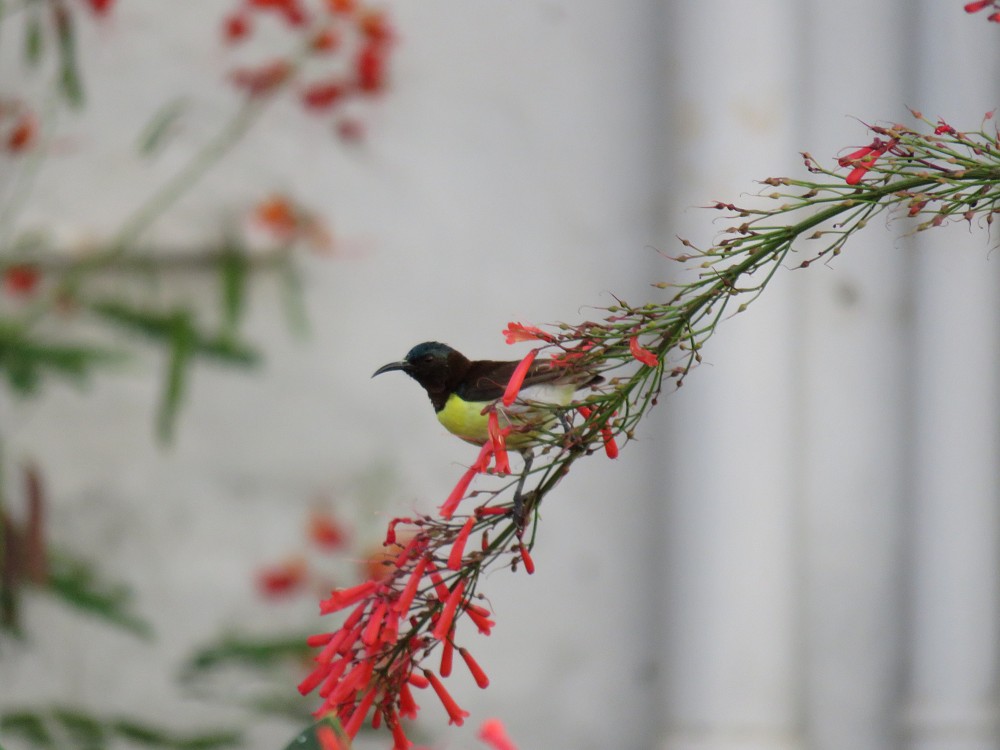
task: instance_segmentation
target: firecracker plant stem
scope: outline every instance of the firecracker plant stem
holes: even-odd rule
[[[482,635],[494,626],[480,591],[480,574],[502,561],[532,572],[540,502],[563,480],[576,460],[602,450],[613,459],[658,399],[666,382],[678,387],[700,359],[703,346],[726,315],[745,311],[793,256],[805,256],[793,267],[800,268],[837,256],[850,238],[884,211],[914,221],[915,233],[959,219],[989,227],[1000,208],[1000,149],[997,131],[981,130],[960,132],[941,120],[935,125],[914,111],[915,118],[929,127],[920,132],[901,125],[869,126],[874,141],[838,159],[835,166],[824,168],[810,154],[803,154],[806,168],[815,178],[767,178],[761,184],[776,191],[758,194],[744,206],[721,202],[711,205],[733,222],[707,249],[681,239],[686,251],[677,257],[694,279],[654,285],[672,293],[667,299],[637,306],[621,301],[604,309],[600,320],[538,327],[512,322],[504,332],[508,343],[533,342],[537,347],[525,360],[543,354],[568,371],[603,374],[604,383],[567,408],[550,408],[554,418],[532,427],[532,457],[520,474],[507,473],[506,428],[486,444],[437,513],[392,520],[384,544],[396,553],[381,580],[334,592],[321,604],[321,612],[352,611],[339,630],[310,639],[320,649],[314,670],[299,687],[304,694],[316,689],[323,700],[317,714],[336,714],[353,735],[371,711],[374,724],[383,722],[392,730],[397,749],[409,746],[399,720],[417,715],[410,689],[432,687],[453,724],[461,724],[466,715],[438,678],[450,675],[459,619],[469,620]],[[482,688],[489,682],[464,647],[460,651]],[[512,381],[503,400],[488,408],[502,411],[521,385]],[[437,674],[426,664],[440,644],[443,654]]]

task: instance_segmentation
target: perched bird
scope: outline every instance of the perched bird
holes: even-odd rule
[[[519,361],[470,360],[448,345],[437,342],[424,342],[412,348],[402,360],[381,366],[371,377],[395,370],[403,371],[419,383],[427,393],[440,423],[450,432],[471,443],[482,445],[489,440],[487,407],[502,397]],[[500,428],[510,426],[512,430],[505,440],[508,446],[524,453],[536,440],[537,430],[556,420],[556,415],[544,406],[566,406],[571,402],[576,391],[601,382],[604,378],[591,372],[568,369],[539,358],[533,362],[526,375],[516,401],[511,406],[498,410]]]

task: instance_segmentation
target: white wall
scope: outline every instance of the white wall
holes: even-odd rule
[[[277,188],[326,213],[349,252],[305,261],[311,337],[303,343],[286,333],[274,284],[259,282],[249,328],[270,355],[257,378],[199,367],[175,448],[158,451],[149,439],[158,372],[155,356],[81,394],[60,386],[33,404],[0,403],[8,458],[35,457],[51,480],[54,536],[134,584],[162,637],[152,646],[112,634],[39,601],[28,612],[33,644],[0,656],[0,705],[55,699],[170,723],[233,720],[240,715],[175,691],[173,668],[192,648],[228,626],[267,632],[289,616],[256,600],[249,573],[301,544],[301,519],[319,491],[345,498],[358,533],[378,538],[386,515],[445,496],[469,450],[441,433],[417,385],[368,379],[375,367],[434,337],[481,357],[507,355],[500,331],[508,321],[574,320],[614,294],[640,300],[673,271],[652,248],[673,250],[677,235],[710,240],[715,214],[694,207],[754,190],[753,179],[799,171],[798,150],[826,159],[869,140],[859,120],[905,120],[907,104],[969,128],[999,102],[992,86],[1000,28],[961,12],[961,3],[770,0],[702,3],[430,0],[391,4],[401,37],[390,94],[369,113],[369,140],[357,150],[337,147],[325,126],[288,103],[269,113],[261,128],[155,230],[156,239],[185,244],[213,230],[219,218]],[[445,730],[443,715],[427,697],[422,724],[441,747],[475,747],[471,731],[482,717],[500,715],[523,750],[559,748],[963,748],[996,747],[997,272],[985,233],[956,228],[911,240],[896,223],[873,227],[829,267],[783,273],[758,304],[723,325],[700,366],[614,465],[598,457],[579,466],[547,503],[533,578],[496,573],[487,581],[499,626],[473,649],[493,680],[488,691],[455,690],[473,716],[466,730]],[[165,175],[231,106],[215,24],[229,3],[170,4],[122,0],[107,23],[83,33],[91,103],[85,115],[61,123],[75,148],[46,167],[26,219],[52,225],[70,245],[110,231],[159,173]],[[192,120],[151,170],[130,155],[129,144],[155,108],[179,92],[193,95]],[[253,748],[272,749],[291,729],[271,724],[253,729]],[[19,85],[5,37],[3,88]],[[207,296],[211,282],[188,280],[186,294]]]

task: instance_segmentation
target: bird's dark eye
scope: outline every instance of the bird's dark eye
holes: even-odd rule
[[[422,356],[421,361],[424,363],[431,364],[434,360],[434,356],[430,354],[429,354]]]

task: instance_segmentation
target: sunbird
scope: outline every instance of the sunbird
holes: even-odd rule
[[[430,341],[415,345],[402,360],[386,364],[376,370],[372,377],[394,370],[403,371],[420,384],[427,393],[440,423],[451,433],[473,444],[483,445],[490,439],[488,427],[488,407],[503,396],[509,382],[520,361],[471,360],[446,344]],[[537,433],[558,418],[549,407],[567,406],[572,400],[576,391],[600,383],[604,378],[591,372],[576,370],[555,364],[549,359],[536,359],[530,366],[514,403],[497,411],[500,428],[512,427],[505,443],[525,455],[537,441]]]

